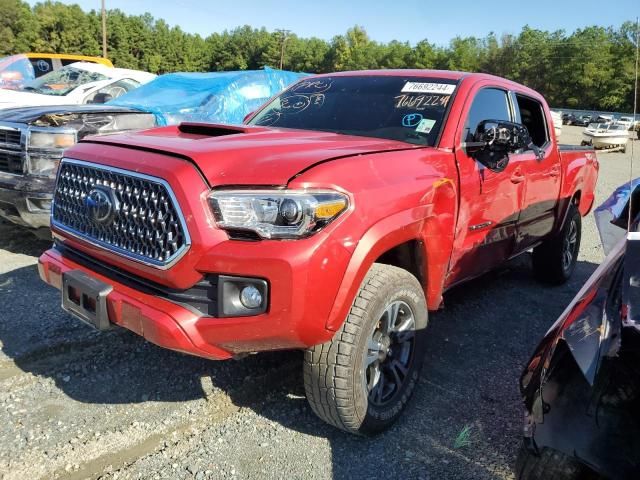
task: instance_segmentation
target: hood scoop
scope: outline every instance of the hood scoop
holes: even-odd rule
[[[263,130],[253,127],[249,127],[242,125],[227,125],[219,124],[201,123],[183,122],[178,127],[179,132],[186,134],[196,135],[206,137],[217,137],[240,134],[244,134],[258,130]]]

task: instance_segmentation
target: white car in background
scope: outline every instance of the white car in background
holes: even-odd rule
[[[103,103],[126,93],[154,79],[156,75],[141,71],[108,67],[103,65],[84,62],[76,62],[28,82],[17,90],[0,89],[0,109],[31,106],[64,105],[98,103]]]

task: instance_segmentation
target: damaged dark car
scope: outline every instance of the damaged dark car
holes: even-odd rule
[[[246,115],[260,106],[271,97],[305,75],[304,74],[266,68],[262,70],[201,73],[175,73],[163,75],[151,82],[113,100],[110,95],[103,93],[96,95],[90,104],[74,106],[37,106],[0,110],[0,217],[42,233],[46,237],[50,236],[48,228],[55,177],[64,150],[90,135],[101,135],[131,130],[145,129],[184,122],[206,122],[240,124]]]
[[[553,325],[537,348],[521,378],[520,385],[526,409],[525,418],[524,441],[517,463],[516,470],[518,480],[605,478],[616,480],[640,478],[640,235],[638,222],[640,209],[640,181],[636,180],[619,188],[594,214],[607,256],[557,321]]]
[[[49,236],[49,220],[56,173],[65,149],[73,145],[86,136],[90,135],[115,133],[126,130],[152,128],[157,124],[153,114],[130,108],[102,105],[79,105],[75,106],[48,106],[7,109],[0,111],[0,216],[14,223],[35,229]]]

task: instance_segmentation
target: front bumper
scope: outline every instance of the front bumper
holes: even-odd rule
[[[310,261],[308,256],[296,255],[295,248],[279,249],[279,254],[271,258],[262,252],[261,268],[250,271],[248,265],[257,263],[251,254],[261,242],[225,242],[227,248],[233,247],[235,253],[227,252],[225,268],[217,274],[237,276],[243,274],[256,278],[263,278],[269,283],[269,303],[266,313],[241,317],[219,317],[204,313],[168,297],[141,287],[140,283],[132,282],[116,275],[106,269],[97,269],[63,247],[55,247],[45,252],[39,259],[39,272],[42,280],[61,290],[63,273],[73,270],[79,270],[113,288],[106,298],[109,320],[114,324],[125,328],[162,347],[211,359],[227,359],[242,353],[287,349],[300,349],[326,341],[335,333],[326,328],[326,320],[334,299],[326,296],[329,288],[313,293],[314,286],[326,283],[313,278],[296,263]],[[133,277],[139,282],[148,281],[139,277]]]
[[[0,216],[14,223],[31,228],[49,228],[50,212],[55,180],[48,178],[8,174],[0,172]]]

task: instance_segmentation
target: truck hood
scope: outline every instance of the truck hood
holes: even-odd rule
[[[140,111],[133,108],[110,106],[99,104],[89,104],[87,105],[60,105],[37,106],[10,108],[0,110],[0,122],[6,122],[30,124],[35,121],[46,115],[90,114],[95,113],[113,114],[124,113],[137,113]]]
[[[381,152],[425,148],[421,146],[398,141],[367,137],[345,135],[328,132],[272,128],[264,127],[203,124],[183,124],[178,127],[167,127],[138,132],[133,132],[103,137],[88,137],[80,143],[90,142],[159,152],[190,159],[197,165],[211,186],[230,185],[285,185],[299,173],[319,163],[343,157]],[[67,155],[73,158],[73,151]]]

